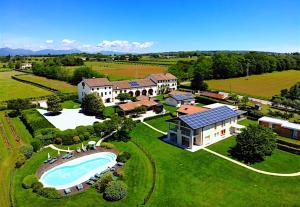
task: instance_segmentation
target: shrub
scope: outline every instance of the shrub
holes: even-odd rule
[[[78,137],[80,136],[74,136],[73,139],[74,143],[76,143],[76,144],[81,142],[80,138]]]
[[[107,142],[101,142],[101,145],[100,146],[107,149],[112,149],[116,147],[112,144]]]
[[[54,199],[58,199],[62,197],[59,193],[55,188],[42,188],[38,190],[37,191],[36,193],[46,198]]]
[[[28,144],[27,145],[23,145],[20,149],[20,153],[21,153],[26,157],[24,158],[28,159],[32,156],[33,152],[33,146]]]
[[[106,173],[100,177],[100,179],[96,182],[95,187],[98,191],[102,193],[102,191],[103,193],[105,189],[109,182],[113,181],[113,174],[110,172],[108,172]]]
[[[43,184],[40,182],[37,182],[33,183],[31,187],[34,193],[36,193],[43,188]]]
[[[54,140],[55,144],[61,145],[62,143],[62,139],[58,137],[54,139],[56,140],[55,141]]]
[[[19,168],[25,163],[26,159],[26,158],[23,154],[19,153],[16,160],[15,167],[18,168]]]
[[[35,140],[31,142],[32,148],[33,146],[33,151],[36,152],[41,148],[42,144],[40,139],[35,139]]]
[[[130,160],[131,154],[128,152],[124,151],[124,152],[119,153],[117,157],[117,161],[119,162],[123,162],[124,164],[129,158]]]
[[[34,175],[27,175],[27,176],[23,178],[22,184],[23,188],[28,189],[33,187],[33,183],[34,184],[38,182],[38,178]]]
[[[106,200],[113,201],[121,200],[122,198],[126,197],[127,193],[128,193],[127,186],[123,181],[111,181],[107,186],[104,193],[104,197]]]
[[[54,114],[58,114],[63,108],[62,109],[62,104],[59,102],[61,101],[59,97],[55,95],[54,96],[50,96],[47,101],[48,111]]]
[[[54,128],[54,126],[43,117],[37,110],[33,109],[29,109],[27,110],[23,110],[21,114],[21,118],[24,123],[32,134],[34,134],[37,130],[45,128]]]

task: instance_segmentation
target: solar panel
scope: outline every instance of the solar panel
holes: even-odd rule
[[[176,94],[171,96],[178,101],[186,100],[189,99],[193,99],[194,98],[192,94]]]
[[[238,116],[238,114],[233,110],[226,106],[222,106],[217,108],[208,110],[206,111],[193,114],[189,115],[180,116],[179,118],[188,125],[192,128],[195,129],[207,126],[233,117]]]
[[[128,82],[130,86],[134,87],[138,87],[139,85],[139,83],[134,81],[130,81],[132,82]]]

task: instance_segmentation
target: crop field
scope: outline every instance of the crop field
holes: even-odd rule
[[[287,71],[269,73],[258,75],[252,75],[247,78],[245,77],[227,79],[217,80],[212,80],[206,81],[210,89],[223,90],[223,91],[239,93],[240,94],[245,94],[256,97],[270,98],[274,95],[279,94],[282,89],[290,88],[291,86],[300,81],[300,71],[292,70]]]
[[[14,71],[9,71],[11,72],[1,72],[0,75],[0,101],[4,101],[12,99],[21,98],[30,98],[44,96],[51,95],[52,93],[43,89],[27,84],[11,79],[11,76],[19,74],[23,74],[22,73]]]
[[[144,63],[147,64],[151,64],[168,65],[173,65],[177,63],[177,61],[188,61],[197,60],[197,58],[155,58],[147,56],[143,56],[138,62]]]
[[[61,92],[66,93],[77,92],[77,87],[63,81],[56,80],[50,79],[43,77],[32,75],[21,75],[23,76],[18,76],[19,79],[25,80],[39,84],[51,88],[55,89]]]
[[[95,70],[103,74],[107,75],[110,80],[121,80],[137,78],[143,78],[148,75],[151,74],[158,73],[162,73],[167,71],[167,68],[162,66],[148,65],[120,63],[100,62],[86,62],[85,64]]]

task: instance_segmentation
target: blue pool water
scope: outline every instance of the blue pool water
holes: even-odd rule
[[[100,153],[97,153],[98,156],[87,156],[86,155],[87,159],[83,158],[85,157],[77,158],[83,161],[78,163],[68,165],[68,163],[65,163],[60,166],[54,168],[49,170],[43,174],[41,178],[41,182],[45,185],[54,187],[57,186],[64,186],[68,185],[90,173],[98,169],[99,169],[98,174],[100,170],[100,169],[111,162],[116,160],[116,155],[112,153],[108,152],[104,152]],[[76,184],[78,184],[82,182],[81,180],[80,182]],[[93,174],[88,177],[95,175]],[[105,167],[104,169],[101,170],[105,170]]]

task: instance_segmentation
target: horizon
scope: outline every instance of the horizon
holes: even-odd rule
[[[277,0],[269,0],[245,2],[234,0],[212,1],[208,2],[191,0],[187,2],[173,1],[171,5],[169,1],[161,2],[157,1],[145,2],[134,1],[126,2],[102,2],[92,1],[73,4],[69,1],[61,2],[57,0],[37,3],[31,0],[25,1],[1,2],[1,7],[5,9],[0,18],[0,48],[24,49],[36,51],[48,49],[59,50],[78,50],[82,52],[93,53],[104,51],[131,53],[151,53],[189,51],[249,51],[287,53],[300,52],[300,18],[297,13],[300,6],[300,2],[296,0],[285,1]]]

